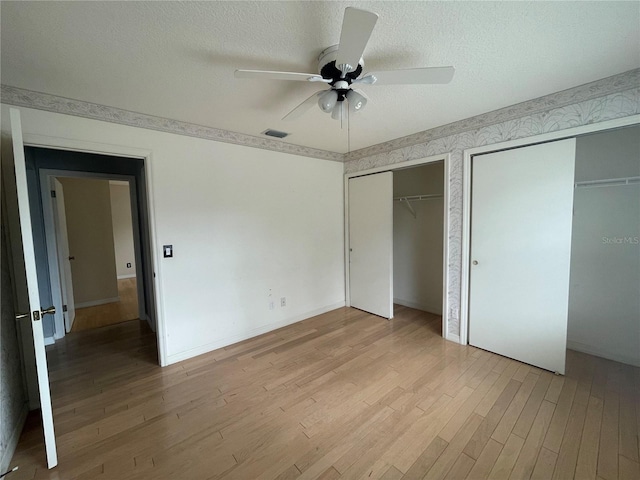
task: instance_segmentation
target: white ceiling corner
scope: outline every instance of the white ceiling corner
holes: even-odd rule
[[[268,127],[292,133],[284,142],[339,153],[361,149],[640,67],[640,2],[289,2],[1,2],[1,84],[258,137]],[[235,68],[316,72],[316,59],[321,50],[338,42],[344,7],[355,6],[376,12],[381,15],[364,55],[366,70],[452,65],[457,69],[454,79],[449,85],[421,86],[365,86],[370,100],[365,110],[352,118],[350,132],[316,108],[292,124],[279,119],[322,85],[303,83],[234,79]]]

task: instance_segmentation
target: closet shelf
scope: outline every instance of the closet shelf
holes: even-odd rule
[[[394,197],[394,201],[398,201],[404,203],[407,207],[411,213],[414,218],[416,218],[416,213],[411,203],[413,201],[420,201],[433,199],[438,198],[443,198],[443,194],[426,194],[424,195],[402,196],[398,197]]]
[[[588,181],[576,182],[574,186],[576,188],[590,188],[597,187],[620,186],[631,185],[636,184],[640,184],[640,176],[633,176],[631,177],[625,177],[609,179],[596,180]]]

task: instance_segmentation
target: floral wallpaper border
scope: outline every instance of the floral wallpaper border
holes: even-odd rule
[[[175,134],[194,137],[257,148],[321,159],[342,162],[344,158],[343,154],[301,146],[265,138],[159,117],[134,112],[98,104],[71,99],[9,86],[3,84],[0,88],[0,96],[2,103],[103,121]]]
[[[615,93],[631,89],[640,85],[640,68],[508,107],[400,138],[345,154],[291,144],[280,141],[153,116],[107,106],[4,85],[0,85],[0,98],[2,103],[115,123],[154,130],[293,154],[334,161],[349,162],[417,145],[424,144],[436,139],[511,120]]]
[[[520,118],[526,115],[531,115],[615,93],[631,89],[640,85],[640,69],[635,69],[613,76],[534,99],[497,110],[472,117],[452,123],[354,151],[345,155],[345,161],[350,161],[382,153],[387,153],[397,149],[428,142],[432,140],[483,127],[490,125]]]
[[[449,168],[449,249],[447,262],[448,266],[448,333],[456,336],[460,334],[459,314],[461,303],[461,292],[463,180],[463,151],[470,148],[498,143],[566,129],[640,114],[640,69],[634,71],[631,77],[635,79],[631,88],[615,93],[611,93],[559,107],[552,107],[529,115],[526,110],[520,110],[522,116],[490,125],[431,139],[419,144],[404,147],[388,152],[384,151],[368,156],[349,161],[345,165],[345,173],[352,173],[445,153],[451,153]],[[627,77],[623,84],[628,86],[629,73],[623,75]],[[616,85],[616,77],[610,78]],[[554,103],[543,102],[548,106]]]

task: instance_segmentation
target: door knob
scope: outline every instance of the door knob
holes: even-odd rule
[[[30,316],[30,312],[26,312],[28,313],[24,313],[18,314],[15,316],[16,320],[20,320],[25,318],[29,318]]]
[[[478,265],[478,261],[475,260],[471,263],[474,265]]]
[[[43,316],[47,314],[55,314],[56,311],[55,306],[52,306],[46,309],[41,309],[41,316]]]

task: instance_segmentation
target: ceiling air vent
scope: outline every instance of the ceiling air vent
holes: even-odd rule
[[[263,132],[263,134],[269,136],[279,138],[283,138],[288,137],[289,133],[271,129],[267,129],[267,130]]]

